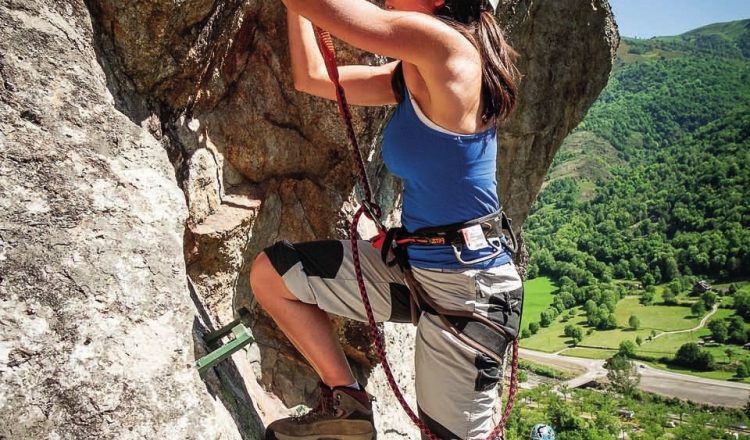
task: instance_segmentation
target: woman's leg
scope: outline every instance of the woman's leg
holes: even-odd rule
[[[250,280],[253,292],[259,303],[272,317],[305,358],[310,362],[325,384],[331,387],[351,384],[355,381],[341,346],[329,320],[328,313],[360,321],[367,320],[354,269],[350,241],[325,240],[301,243],[279,242],[269,247],[257,257],[251,269]],[[390,267],[382,262],[379,251],[366,241],[359,241],[359,253],[362,271],[375,320],[409,322],[409,294],[403,280],[403,275],[398,267]]]
[[[272,317],[284,333],[310,363],[325,384],[331,387],[353,384],[355,380],[340,343],[333,329],[328,315],[315,304],[307,304],[300,301],[288,288],[272,264],[265,252],[261,252],[253,263],[250,274],[250,281],[254,295],[260,304]]]

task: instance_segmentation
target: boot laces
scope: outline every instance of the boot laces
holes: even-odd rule
[[[336,412],[336,404],[333,397],[332,389],[322,383],[320,386],[320,393],[319,400],[316,406],[308,412],[300,416],[292,417],[298,423],[309,423],[322,418],[327,417],[335,416]]]

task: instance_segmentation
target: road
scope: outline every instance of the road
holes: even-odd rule
[[[641,374],[640,389],[667,397],[675,397],[697,403],[717,406],[743,408],[750,398],[750,384],[738,383],[704,378],[657,369],[636,361],[638,369]],[[606,377],[603,360],[599,360],[569,357],[551,353],[545,353],[521,348],[519,353],[522,358],[545,365],[550,365],[563,370],[583,372],[576,377],[566,382],[569,387],[574,388],[594,380]]]

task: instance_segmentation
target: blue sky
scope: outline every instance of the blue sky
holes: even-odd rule
[[[750,18],[750,0],[610,0],[610,4],[613,10],[621,35],[631,37],[649,38],[653,36],[660,36],[677,35],[702,26],[713,23],[731,21]]]

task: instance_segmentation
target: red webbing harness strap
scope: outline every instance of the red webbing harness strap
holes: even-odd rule
[[[383,226],[380,222],[381,208],[374,202],[365,167],[352,124],[352,119],[343,88],[340,83],[333,42],[329,33],[316,27],[318,42],[329,76],[335,85],[338,106],[340,115],[347,129],[347,135],[351,143],[359,170],[359,175],[365,196],[361,206],[356,212],[353,217],[350,229],[350,237],[355,273],[368,320],[370,332],[389,385],[400,404],[409,417],[425,436],[431,440],[441,440],[439,436],[433,433],[417,416],[406,401],[398,386],[386,357],[384,343],[377,326],[367,292],[361,269],[358,248],[358,223],[363,213],[377,224],[381,237],[384,232]],[[518,347],[518,338],[514,338],[512,345],[511,383],[509,388],[508,397],[503,414],[499,423],[486,439],[494,440],[502,437],[503,431],[511,412],[517,389]]]

